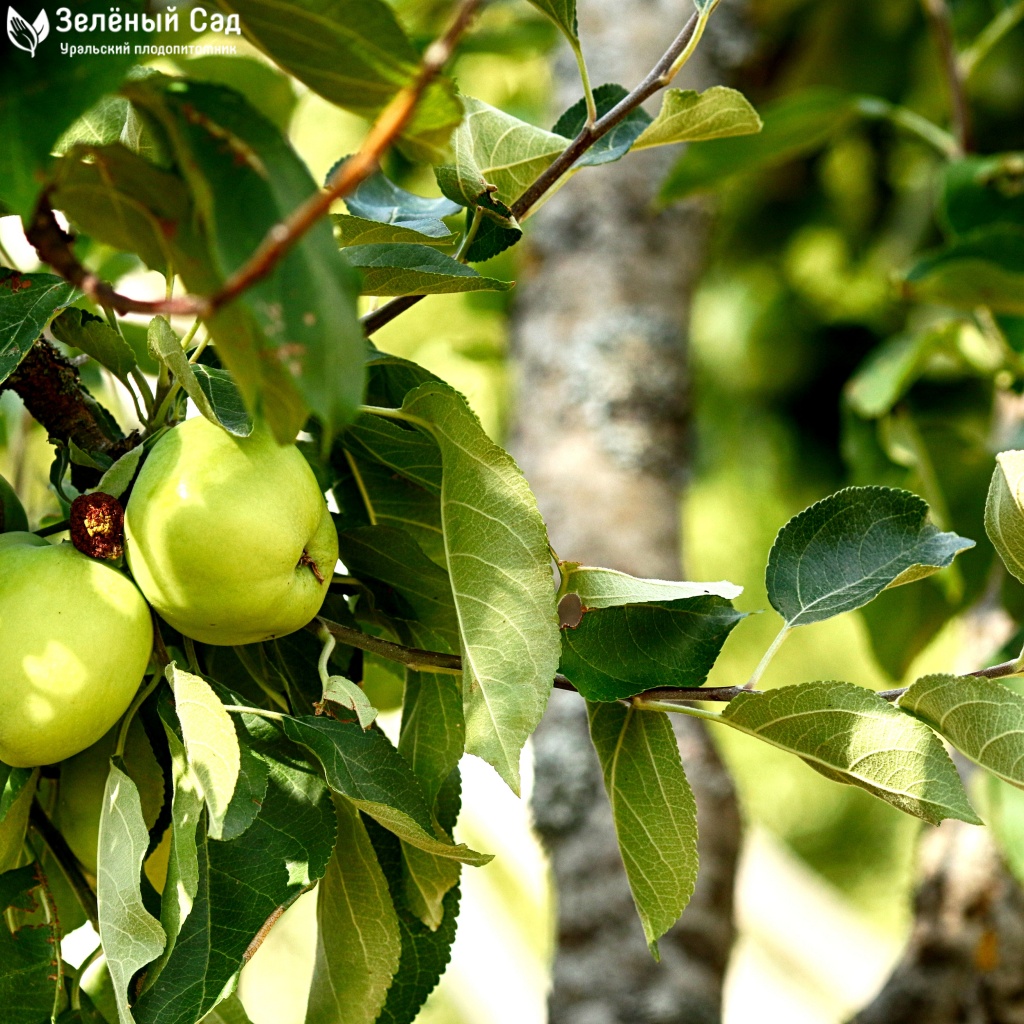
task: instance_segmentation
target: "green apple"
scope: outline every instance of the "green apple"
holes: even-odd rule
[[[132,582],[110,565],[88,558],[69,544],[53,545],[30,533],[0,534],[0,762],[20,768],[59,762],[94,744],[126,711],[145,673],[152,644],[152,620],[144,599]]]
[[[25,511],[14,489],[4,477],[0,476],[0,532],[28,531],[28,523]]]
[[[310,621],[321,608],[338,556],[337,534],[313,471],[295,445],[279,446],[265,427],[257,427],[249,438],[237,438],[199,416],[172,429],[157,442],[140,471],[127,506],[125,518],[126,555],[137,584],[160,616],[184,635],[211,645],[244,645],[294,632]]]

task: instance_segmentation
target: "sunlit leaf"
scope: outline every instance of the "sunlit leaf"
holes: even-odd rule
[[[846,682],[826,681],[789,686],[757,694],[744,692],[730,702],[722,712],[721,722],[798,756],[831,780],[858,786],[907,813],[935,824],[949,817],[975,824],[981,823],[969,803],[955,767],[935,734],[926,726],[896,708],[870,690]]]
[[[740,596],[743,588],[726,581],[705,583],[638,578],[616,570],[598,567],[583,566],[578,563],[567,562],[562,564],[566,590],[579,596],[584,609],[596,609],[651,602],[665,602],[707,595],[713,595],[730,600]]]
[[[656,146],[687,142],[699,142],[758,133],[762,127],[761,119],[747,99],[738,91],[722,86],[715,86],[701,93],[691,90],[670,89],[665,93],[660,111],[654,120],[635,141],[633,148],[637,150]]]
[[[1012,785],[1024,789],[1024,697],[1000,682],[974,676],[930,675],[918,679],[899,700],[899,707],[927,724],[973,761]]]

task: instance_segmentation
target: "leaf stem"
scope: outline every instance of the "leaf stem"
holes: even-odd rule
[[[921,0],[925,15],[930,25],[949,90],[952,128],[961,155],[972,149],[972,131],[971,114],[954,41],[951,14],[946,0]]]
[[[587,111],[586,125],[593,125],[597,119],[597,109],[589,74],[582,48],[578,40],[571,40],[571,45],[577,64],[581,81],[583,88]]]
[[[977,68],[1010,31],[1014,29],[1024,18],[1024,0],[1018,1],[1000,11],[979,34],[969,48],[959,56],[959,75],[965,82],[969,80]]]
[[[793,628],[784,622],[784,624],[743,688],[747,690],[753,689],[760,680],[768,666]]]
[[[655,700],[648,700],[635,697],[625,702],[637,710],[653,712],[678,713],[710,721],[720,721],[723,713],[711,711],[688,704],[679,704]]]
[[[283,696],[271,686],[264,675],[261,666],[257,664],[248,648],[244,646],[234,646],[233,650],[259,688],[268,698],[285,712],[290,710],[287,702]]]
[[[328,665],[330,657],[336,646],[336,641],[334,637],[325,625],[321,624],[317,634],[323,643],[323,647],[318,662],[318,668],[321,684],[324,690],[328,689],[330,674]]]
[[[874,120],[886,120],[914,135],[933,148],[946,159],[952,160],[962,156],[962,147],[954,136],[928,119],[906,107],[895,104],[876,96],[859,96],[854,102],[854,107],[863,118]]]
[[[246,706],[234,705],[223,705],[225,711],[236,713],[249,714],[275,721],[284,721],[293,717],[288,714],[267,709]]]
[[[138,691],[128,710],[122,718],[113,757],[122,757],[126,746],[128,732],[132,721],[142,705],[155,690],[164,677],[163,671],[157,670],[152,673],[148,683]]]

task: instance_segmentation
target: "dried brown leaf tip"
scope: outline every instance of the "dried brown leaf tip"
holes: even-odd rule
[[[93,558],[115,561],[123,556],[124,512],[118,500],[109,494],[97,492],[76,497],[72,503],[69,516],[71,541],[78,550]]]

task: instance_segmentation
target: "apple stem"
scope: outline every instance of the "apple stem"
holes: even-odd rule
[[[323,584],[325,579],[316,562],[312,559],[307,550],[304,549],[298,562],[298,566],[308,566],[317,580],[319,584]]]

